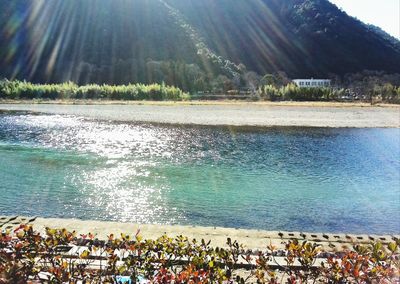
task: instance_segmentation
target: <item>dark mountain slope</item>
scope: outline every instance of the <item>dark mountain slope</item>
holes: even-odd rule
[[[1,36],[0,47],[1,75],[11,76],[16,73],[18,78],[24,78],[35,81],[59,81],[72,80],[81,83],[96,82],[123,83],[136,81],[143,82],[157,81],[157,70],[153,72],[155,68],[162,69],[160,61],[167,60],[178,62],[194,63],[199,60],[195,46],[179,28],[168,16],[164,6],[158,1],[132,0],[126,1],[90,0],[80,1],[68,0],[64,1],[52,0],[43,1],[17,0],[8,1],[0,0],[0,4],[3,9],[0,18],[0,23],[4,28]],[[171,68],[180,67],[179,63]]]
[[[261,75],[281,70],[293,77],[322,77],[334,73],[341,75],[366,69],[400,73],[400,45],[398,41],[350,17],[326,0],[114,0],[62,0],[0,0],[0,77],[25,79],[37,82],[50,82],[72,80],[79,83],[94,82],[98,83],[157,82],[164,81],[168,84],[174,84],[187,90],[207,88],[218,73],[231,77],[239,70],[255,71]]]
[[[174,0],[167,0],[174,6],[181,10],[199,31],[216,52],[225,56],[236,62],[245,64],[248,69],[264,74],[276,70],[284,70],[291,76],[297,77],[326,75],[330,73],[342,74],[366,69],[400,72],[400,45],[372,30],[361,22],[351,17],[326,0],[253,0],[249,1],[235,0],[188,0],[184,1]]]

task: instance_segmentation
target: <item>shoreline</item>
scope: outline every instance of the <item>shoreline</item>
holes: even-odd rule
[[[71,115],[94,119],[123,122],[145,123],[167,125],[179,125],[214,126],[229,127],[229,126],[266,128],[271,127],[319,127],[342,128],[400,128],[400,105],[380,106],[372,106],[364,104],[354,105],[341,104],[285,102],[285,104],[264,102],[247,103],[243,102],[208,102],[199,104],[191,102],[137,102],[130,104],[63,104],[53,103],[49,104],[35,103],[26,104],[22,103],[6,104],[0,102],[0,110],[11,111],[27,111],[31,112],[61,115]]]
[[[211,241],[213,246],[226,247],[227,237],[237,241],[241,244],[250,249],[260,250],[265,249],[270,243],[280,249],[284,249],[284,242],[293,239],[297,239],[300,241],[309,241],[318,244],[327,251],[339,251],[347,248],[351,248],[354,243],[362,243],[367,244],[372,241],[379,241],[385,244],[400,238],[400,235],[392,235],[348,234],[294,232],[228,228],[215,227],[168,225],[141,224],[104,221],[52,218],[28,217],[16,216],[12,217],[8,216],[0,216],[0,229],[8,229],[13,230],[20,224],[32,224],[35,230],[44,233],[46,227],[59,229],[64,228],[70,231],[76,231],[78,235],[91,233],[96,235],[96,238],[105,240],[112,233],[118,238],[121,233],[134,235],[139,231],[141,236],[146,239],[156,239],[165,234],[170,237],[175,237],[181,235],[185,236],[191,239]]]
[[[5,104],[16,105],[32,104],[33,105],[143,105],[166,106],[181,106],[200,105],[213,106],[211,105],[220,106],[231,106],[250,105],[254,106],[289,107],[325,107],[348,108],[358,107],[359,108],[400,108],[400,104],[378,103],[372,105],[366,102],[345,102],[323,101],[278,101],[274,102],[270,101],[257,101],[235,100],[197,100],[175,101],[126,100],[94,100],[90,99],[68,100],[62,100],[58,99],[54,100],[41,100],[37,99],[27,100],[14,100],[0,99],[0,106]]]

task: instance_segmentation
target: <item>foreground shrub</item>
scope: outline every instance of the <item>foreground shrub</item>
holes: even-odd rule
[[[117,86],[90,84],[92,85],[79,86],[71,82],[59,84],[34,84],[29,82],[2,80],[0,83],[0,98],[5,99],[92,99],[123,100],[184,100],[189,98],[189,95],[178,88],[171,86],[167,86],[164,84],[150,84],[152,85],[137,84],[121,85]]]
[[[92,234],[77,236],[75,232],[70,232],[64,229],[46,229],[44,236],[34,231],[31,225],[21,225],[14,232],[4,231],[0,238],[0,283],[40,283],[44,281],[54,283],[114,283],[125,281],[148,283],[293,283],[397,283],[399,275],[399,241],[391,243],[385,247],[379,242],[364,246],[357,245],[351,250],[338,253],[324,253],[318,245],[307,242],[289,241],[284,251],[278,251],[271,245],[263,252],[246,251],[243,246],[228,239],[226,248],[211,247],[210,242],[191,240],[182,236],[174,238],[163,236],[155,240],[143,240],[138,232],[133,236],[121,234],[119,238],[111,234],[106,241],[99,240]],[[279,264],[277,260],[278,254],[285,260],[285,265]],[[315,262],[323,256],[321,264]]]

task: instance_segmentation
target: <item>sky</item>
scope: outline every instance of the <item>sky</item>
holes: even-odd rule
[[[362,21],[368,24],[372,24],[378,26],[391,35],[399,39],[400,39],[400,0],[329,0],[350,15],[357,18]]]

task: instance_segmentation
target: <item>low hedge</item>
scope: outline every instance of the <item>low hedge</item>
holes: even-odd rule
[[[37,233],[31,225],[20,225],[15,231],[3,231],[0,238],[0,283],[165,283],[315,283],[399,283],[399,240],[384,246],[378,242],[367,245],[355,244],[352,250],[334,253],[323,252],[319,245],[305,241],[301,243],[295,240],[287,242],[284,251],[278,251],[270,245],[264,250],[256,252],[244,249],[242,245],[228,239],[226,248],[211,247],[210,242],[191,240],[182,236],[174,238],[163,236],[155,240],[143,240],[138,231],[135,235],[108,236],[108,240],[104,241],[99,240],[92,234],[77,236],[76,232],[70,232],[65,229],[47,229],[45,234]],[[76,253],[69,255],[65,253],[72,246],[78,246]],[[285,265],[279,264],[275,259],[279,256],[285,260]],[[323,256],[321,265],[315,262]]]
[[[118,86],[92,84],[83,86],[79,86],[71,82],[59,84],[34,84],[29,82],[14,80],[15,81],[4,80],[0,80],[0,98],[5,99],[47,99],[51,100],[60,99],[91,99],[122,100],[185,100],[189,98],[189,95],[178,88],[171,86],[167,86],[163,84],[152,84],[148,85],[140,84],[118,85]]]
[[[356,101],[381,102],[397,104],[400,102],[400,86],[395,86],[388,84],[382,86],[378,85],[372,87],[365,93],[359,93],[360,91],[350,89],[325,87],[302,88],[294,84],[289,84],[285,86],[279,87],[271,85],[266,85],[259,88],[256,93],[261,100],[282,101]]]

